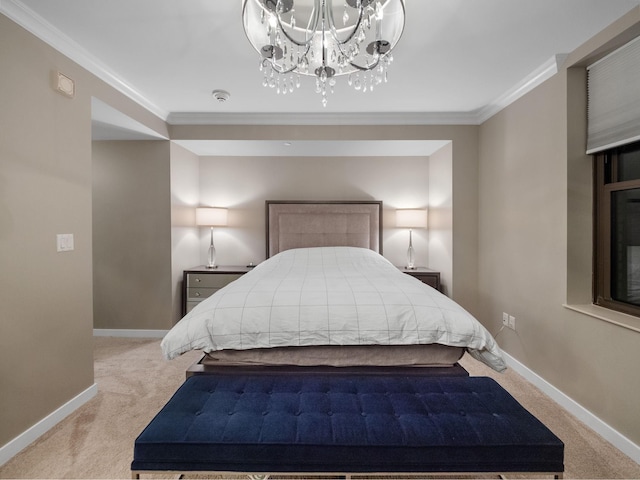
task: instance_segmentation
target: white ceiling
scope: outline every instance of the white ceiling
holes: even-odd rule
[[[170,123],[240,124],[253,123],[382,123],[386,124],[479,123],[506,105],[530,86],[556,72],[556,55],[567,54],[638,4],[640,0],[406,0],[407,17],[404,33],[394,53],[394,61],[389,70],[389,82],[368,93],[355,92],[340,78],[327,107],[323,108],[310,78],[304,78],[301,89],[284,96],[262,86],[262,77],[258,69],[258,55],[246,39],[241,22],[242,0],[0,0],[0,11]],[[214,88],[230,91],[231,98],[222,104],[210,96]],[[95,117],[96,127],[108,125],[101,118]]]

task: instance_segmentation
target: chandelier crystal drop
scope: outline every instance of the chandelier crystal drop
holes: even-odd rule
[[[327,105],[327,95],[333,93],[337,76],[348,75],[348,84],[358,91],[367,92],[387,81],[387,70],[393,59],[392,53],[404,30],[405,12],[404,0],[243,0],[243,25],[249,41],[260,54],[259,68],[263,75],[263,85],[283,94],[290,93],[301,84],[300,75],[316,76],[316,92],[320,94],[323,106]]]

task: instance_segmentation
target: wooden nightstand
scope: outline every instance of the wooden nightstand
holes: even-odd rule
[[[184,315],[190,311],[199,303],[206,298],[210,296],[215,292],[243,275],[252,269],[251,267],[241,266],[219,266],[214,269],[210,269],[205,266],[199,266],[183,271],[183,297],[182,314]]]
[[[423,267],[418,267],[414,269],[408,269],[405,267],[398,267],[402,272],[412,276],[418,279],[424,283],[429,285],[441,292],[440,272]]]

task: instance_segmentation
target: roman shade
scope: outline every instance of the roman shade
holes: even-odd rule
[[[588,131],[587,154],[596,153],[611,148],[631,143],[640,139],[640,36],[588,67]]]

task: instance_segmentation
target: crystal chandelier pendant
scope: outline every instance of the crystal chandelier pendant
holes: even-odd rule
[[[323,105],[327,105],[327,93],[333,93],[337,77],[345,75],[349,77],[348,83],[356,90],[365,92],[387,81],[387,70],[392,60],[391,55],[404,30],[405,12],[404,0],[243,0],[243,24],[247,37],[261,57],[260,69],[264,72],[263,85],[285,92],[300,87],[300,75],[315,76],[320,83],[315,86]],[[359,73],[371,72],[368,76],[360,78]],[[273,80],[274,76],[283,78],[282,82]]]

